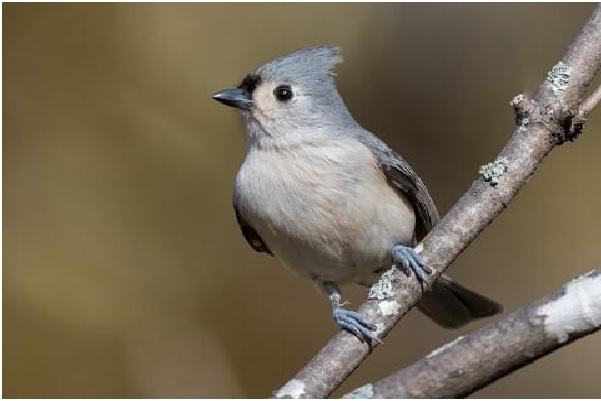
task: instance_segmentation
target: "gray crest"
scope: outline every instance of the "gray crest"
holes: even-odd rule
[[[340,47],[330,46],[316,46],[303,49],[299,51],[280,57],[257,69],[256,73],[265,81],[293,84],[313,89],[319,89],[322,85],[327,84],[332,85],[333,67],[342,62],[343,60]]]

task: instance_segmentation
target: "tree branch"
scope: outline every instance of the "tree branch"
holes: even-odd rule
[[[601,270],[596,270],[579,277],[564,285],[562,289],[508,315],[502,319],[472,333],[462,336],[432,352],[420,361],[378,382],[363,386],[347,394],[343,398],[450,398],[465,397],[520,368],[582,337],[597,331],[601,328]]]
[[[601,86],[598,86],[595,90],[586,100],[582,102],[579,113],[579,117],[586,119],[586,118],[590,113],[598,104],[601,100]]]
[[[431,282],[437,278],[493,219],[502,212],[550,151],[557,145],[567,140],[573,140],[580,131],[583,123],[574,124],[582,96],[601,65],[601,8],[598,7],[559,63],[553,67],[546,80],[538,89],[531,101],[521,94],[511,102],[516,111],[516,126],[511,138],[494,162],[482,168],[482,177],[476,180],[442,220],[417,247],[425,264],[432,268]],[[372,348],[348,333],[340,332],[292,379],[274,395],[278,398],[324,398],[337,388],[371,352]],[[401,273],[396,271],[385,275],[384,279],[373,293],[376,300],[368,300],[359,308],[359,312],[378,327],[378,334],[382,337],[421,299],[421,287],[415,279],[410,280]]]

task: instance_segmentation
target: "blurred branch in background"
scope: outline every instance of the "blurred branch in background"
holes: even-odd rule
[[[487,226],[504,210],[551,150],[567,140],[573,140],[580,131],[582,122],[577,121],[583,96],[601,66],[601,6],[597,6],[592,16],[569,48],[562,60],[556,64],[531,100],[520,94],[512,101],[517,117],[513,135],[500,153],[496,161],[482,170],[483,177],[475,181],[444,218],[418,246],[422,259],[433,271],[431,281],[435,280],[474,239]],[[331,394],[359,365],[372,351],[373,347],[360,342],[352,335],[341,332],[334,337],[297,375],[274,395],[278,398],[323,398]],[[421,288],[415,279],[410,284],[396,272],[396,279],[392,280],[394,295],[385,301],[366,301],[359,310],[368,320],[376,324],[379,335],[385,336],[392,328],[421,298]],[[463,393],[458,386],[456,394],[447,394],[455,396]],[[575,123],[579,124],[579,129],[574,129]],[[594,105],[594,94],[590,103]]]
[[[601,270],[595,270],[575,279],[568,283],[560,290],[512,313],[504,318],[440,347],[421,360],[378,382],[365,385],[348,394],[343,398],[450,398],[465,397],[520,368],[527,365],[580,338],[598,331],[601,326]]]

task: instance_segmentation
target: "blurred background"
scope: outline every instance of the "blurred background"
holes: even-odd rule
[[[593,11],[594,4],[385,4],[3,4],[3,250],[3,396],[8,397],[170,397],[265,397],[284,383],[336,332],[327,301],[309,283],[281,267],[275,259],[251,251],[239,232],[230,203],[233,180],[245,153],[245,139],[234,111],[212,101],[211,93],[237,84],[246,73],[275,57],[314,44],[338,44],[344,49],[345,63],[338,68],[338,85],[354,117],[406,157],[426,182],[443,214],[476,178],[479,166],[493,159],[512,131],[513,114],[508,101],[518,93],[530,94],[545,77]],[[566,281],[599,265],[601,228],[597,211],[601,194],[601,110],[595,110],[581,138],[556,150],[502,215],[475,242],[450,269],[454,276],[503,303],[508,312],[559,287]],[[592,335],[476,393],[480,397],[601,397],[599,384],[601,335]],[[462,333],[487,323],[481,321],[459,331],[443,330],[413,311],[335,395],[409,364]],[[356,308],[366,290],[350,286],[344,293]]]

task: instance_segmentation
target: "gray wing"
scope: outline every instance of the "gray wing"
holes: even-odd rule
[[[242,233],[244,237],[248,243],[255,251],[260,252],[265,252],[273,256],[273,254],[258,234],[243,218],[234,199],[233,205],[237,221]]]
[[[424,237],[431,228],[439,222],[439,215],[435,205],[425,185],[419,177],[402,157],[392,150],[383,142],[369,132],[364,131],[358,134],[358,139],[371,151],[390,183],[409,199],[413,206],[417,216],[416,239],[419,240]]]

